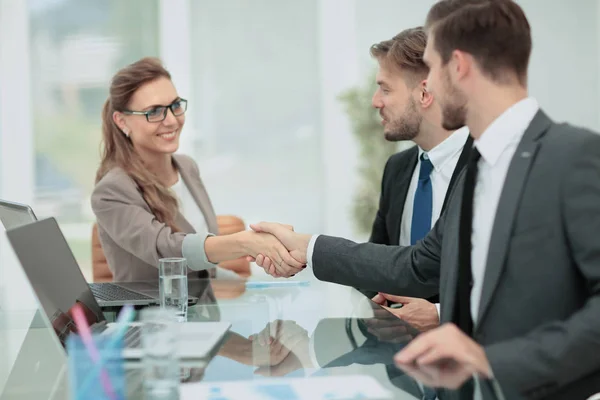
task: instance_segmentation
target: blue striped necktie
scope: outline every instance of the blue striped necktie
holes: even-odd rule
[[[411,245],[413,245],[419,240],[423,239],[431,229],[433,202],[432,197],[432,185],[430,176],[433,169],[433,166],[426,153],[423,153],[420,158],[420,168],[418,182],[414,197],[412,221],[411,226]]]

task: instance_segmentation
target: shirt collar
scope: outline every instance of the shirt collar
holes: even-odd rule
[[[469,135],[469,131],[467,127],[464,127],[457,130],[451,134],[443,141],[429,151],[427,153],[419,147],[419,157],[426,153],[436,171],[438,173],[451,158],[458,152],[462,150]]]
[[[519,142],[539,109],[539,103],[533,98],[529,97],[518,102],[509,108],[495,120],[488,127],[478,139],[474,141],[474,145],[480,153],[483,159],[489,164],[493,166],[511,143]]]

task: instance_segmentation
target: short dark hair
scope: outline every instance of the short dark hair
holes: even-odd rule
[[[448,63],[454,50],[460,50],[471,54],[478,63],[483,72],[495,81],[502,83],[506,81],[507,74],[515,72],[521,85],[526,86],[528,65],[532,48],[531,29],[528,21],[521,7],[512,0],[441,0],[430,9],[425,26],[429,34],[433,34],[435,48],[439,53],[444,64]]]
[[[372,45],[370,49],[370,54],[379,61],[388,63],[401,71],[408,72],[411,74],[415,81],[425,79],[429,72],[428,66],[424,63],[423,58],[427,40],[427,36],[423,27],[415,27],[417,28],[406,29],[389,40],[383,41]]]

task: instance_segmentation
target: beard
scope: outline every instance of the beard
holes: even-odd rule
[[[423,117],[418,112],[416,103],[412,97],[411,97],[409,102],[401,116],[391,121],[390,119],[384,131],[385,139],[392,142],[401,141],[413,140],[419,133]]]
[[[443,104],[441,104],[442,118],[442,127],[447,130],[450,131],[456,130],[462,128],[466,123],[467,108],[466,104],[467,102],[465,94],[457,89],[450,81],[449,74],[445,74],[444,85],[446,89],[446,93]]]

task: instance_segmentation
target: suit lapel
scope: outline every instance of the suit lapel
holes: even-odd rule
[[[402,224],[402,217],[407,196],[410,184],[417,162],[419,152],[417,145],[410,149],[412,150],[405,164],[401,166],[397,173],[395,181],[396,183],[396,195],[391,196],[391,200],[397,202],[390,204],[390,219],[394,224],[391,229],[392,234],[390,238],[392,243],[390,245],[397,245],[399,242]]]
[[[509,167],[499,201],[497,209],[489,245],[481,298],[478,315],[478,323],[475,329],[481,324],[489,305],[504,267],[515,217],[519,204],[524,186],[529,174],[531,166],[539,147],[538,138],[551,126],[551,121],[541,110],[536,115],[530,124],[516,150]]]
[[[198,176],[192,172],[190,168],[182,163],[177,155],[173,155],[173,159],[186,186],[190,192],[195,202],[200,209],[205,219],[206,225],[210,233],[218,234],[218,227],[215,218],[210,218],[215,215],[213,208],[204,186]]]
[[[458,177],[466,165],[473,146],[473,138],[469,135],[466,141],[458,160],[450,180],[449,184],[444,200],[442,207],[442,214],[446,208],[450,195]]]

